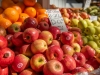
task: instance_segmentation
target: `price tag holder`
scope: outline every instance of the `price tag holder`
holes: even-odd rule
[[[62,16],[59,10],[60,9],[47,9],[46,11],[50,20],[52,26],[56,26],[63,32],[64,31],[68,31],[67,27],[66,26]]]
[[[90,20],[92,21],[97,20],[97,16],[90,16]]]
[[[84,7],[84,9],[88,8],[90,6],[91,2],[91,0],[86,0]]]

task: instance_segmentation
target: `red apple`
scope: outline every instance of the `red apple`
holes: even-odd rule
[[[53,35],[53,39],[59,39],[59,37],[61,33],[60,29],[59,28],[55,26],[51,26],[50,28],[49,26],[48,32],[49,30],[52,34]]]
[[[9,73],[8,67],[3,67],[5,68],[1,68],[1,73],[0,71],[1,74],[0,75],[8,75]]]
[[[55,45],[60,47],[61,44],[60,43],[58,40],[53,40],[51,44],[48,46]]]
[[[43,70],[43,67],[45,63],[46,65],[47,61],[44,55],[42,54],[36,54],[32,56],[30,60],[30,65],[33,70],[37,72],[39,72]]]
[[[66,72],[64,73],[69,72],[75,69],[76,67],[76,63],[73,57],[69,55],[65,55],[63,59],[61,60],[61,64],[62,63],[64,67],[64,72]]]
[[[85,55],[86,59],[89,59],[95,56],[95,50],[91,47],[88,45],[86,45],[82,47],[81,52],[82,53]]]
[[[35,71],[30,68],[26,68],[28,69],[24,69],[21,73],[20,71],[19,75],[38,75]]]
[[[49,47],[46,51],[46,56],[48,60],[55,60],[53,59],[60,61],[63,59],[63,51],[62,50],[59,46],[53,45]]]
[[[28,28],[36,28],[38,24],[37,19],[32,17],[29,17],[25,19],[22,25],[22,30],[24,30]]]
[[[22,37],[23,33],[24,32],[17,32],[13,35],[12,39],[12,43],[16,46],[18,47],[23,45],[25,43],[23,39],[23,35]]]
[[[70,19],[66,17],[63,17],[63,19],[66,25],[69,23],[70,23]]]
[[[73,75],[70,73],[64,73],[61,75]]]
[[[71,55],[71,57],[74,53],[75,52],[72,46],[64,44],[63,46],[62,44],[62,48],[64,55],[68,54],[66,55]]]
[[[4,36],[0,36],[0,49],[6,48],[8,44],[7,40]]]
[[[48,30],[49,28],[49,24],[47,22],[43,21],[39,22],[39,24],[37,26],[38,29],[42,31],[44,30]]]
[[[82,66],[85,64],[86,60],[85,56],[83,56],[85,55],[79,52],[77,52],[73,54],[73,57],[76,62],[76,65],[77,67]]]
[[[12,66],[13,70],[16,72],[20,72],[27,68],[28,66],[29,68],[29,61],[30,61],[28,57],[22,54],[17,54],[19,55],[16,55],[13,62],[11,66]]]
[[[62,75],[64,70],[63,67],[63,65],[61,64],[62,63],[56,60],[51,60],[49,61],[44,65],[43,70],[44,75]]]
[[[83,65],[84,68],[89,72],[93,71],[94,69],[92,65],[86,63],[86,64]]]
[[[88,14],[85,12],[81,12],[80,15],[83,19],[88,19],[89,18],[89,14]]]
[[[52,43],[53,39],[53,34],[52,36],[51,32],[47,31],[42,31],[39,35],[39,39],[44,39],[42,40],[46,41],[47,45],[50,45]]]
[[[61,8],[60,10],[61,14],[66,13],[67,13],[67,9],[65,8]]]
[[[23,35],[23,40],[27,43],[31,43],[37,39],[38,39],[39,33],[37,29],[33,28],[28,28],[24,30]]]
[[[70,18],[69,13],[65,12],[67,13],[62,13],[62,16],[65,17],[69,18],[69,16]]]
[[[10,48],[5,48],[1,50],[0,53],[0,66],[3,67],[7,67],[7,66],[12,64],[13,60],[14,60],[15,54]]]
[[[62,32],[60,36],[60,39],[63,44],[71,45],[74,41],[74,34],[73,33],[68,31],[69,32]]]
[[[47,44],[44,40],[40,39],[35,40],[33,43],[32,41],[31,47],[31,51],[34,53],[32,54],[43,53],[47,50],[48,47]]]
[[[21,54],[23,54],[28,57],[32,57],[33,55],[32,51],[31,50],[31,45],[29,44],[24,44],[24,45],[20,47],[19,52]]]

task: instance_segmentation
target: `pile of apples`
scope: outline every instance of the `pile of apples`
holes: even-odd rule
[[[51,25],[49,20],[48,18],[44,18],[43,20],[38,23],[36,19],[31,17],[27,17],[21,26],[20,28],[17,24],[12,24],[7,30],[7,34],[4,38],[4,36],[0,36],[0,75],[41,75],[75,75],[81,72],[91,72],[96,69],[99,68],[100,62],[99,63],[100,59],[99,60],[100,55],[99,53],[97,57],[96,55],[96,52],[94,48],[93,48],[89,45],[84,45],[84,40],[83,42],[82,36],[80,32],[80,28],[74,28],[70,27],[69,26],[68,31],[61,32],[61,31],[58,27],[54,26]]]

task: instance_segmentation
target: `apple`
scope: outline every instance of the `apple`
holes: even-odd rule
[[[61,61],[62,64],[64,68],[64,72],[67,73],[65,72],[69,72],[75,69],[76,67],[76,63],[73,57],[69,55],[65,55]]]
[[[6,37],[2,36],[0,36],[0,49],[6,48],[8,44]]]
[[[53,37],[53,39],[59,39],[59,37],[61,33],[61,31],[58,27],[54,26],[50,26],[48,30],[49,31],[52,33]]]
[[[49,24],[47,22],[43,21],[39,22],[39,24],[37,26],[38,29],[42,31],[44,30],[48,30],[49,28]]]
[[[6,36],[7,34],[7,32],[5,28],[1,26],[0,27],[0,36]]]
[[[33,55],[33,54],[31,50],[31,45],[29,44],[26,44],[22,45],[19,49],[19,53],[22,54],[23,54],[28,57],[32,57]]]
[[[25,19],[22,25],[22,27],[21,27],[23,31],[28,28],[36,28],[38,24],[37,19],[32,17],[29,17]]]
[[[90,19],[83,19],[87,22],[88,26],[94,26],[94,25],[91,21]]]
[[[70,73],[64,73],[61,75],[73,75]]]
[[[79,20],[74,18],[72,18],[71,21],[71,26],[73,27],[77,27],[78,25]]]
[[[62,16],[65,17],[69,18],[70,17],[69,13],[65,12],[67,13],[62,13]]]
[[[66,13],[67,13],[67,9],[65,8],[61,8],[60,10],[61,14]]]
[[[35,71],[30,68],[26,68],[28,69],[24,69],[21,73],[20,71],[19,75],[38,75]]]
[[[88,38],[86,36],[82,36],[83,44],[84,47],[88,42]]]
[[[61,45],[63,46],[61,47],[63,51],[64,55],[67,55],[65,54],[70,55],[72,56],[74,53],[75,52],[72,46],[64,44],[65,45]]]
[[[100,32],[100,26],[94,26],[95,30],[97,31],[94,33],[98,35]]]
[[[40,39],[35,40],[34,42],[32,42],[31,46],[31,50],[33,54],[42,53],[44,53],[48,48],[47,44],[44,40]]]
[[[98,22],[100,21],[94,20],[91,22],[95,25],[93,26],[99,26],[100,23]]]
[[[20,54],[16,55],[12,64],[11,65],[12,69],[16,72],[20,72],[29,67],[29,63],[30,59],[26,56],[23,54]]]
[[[61,45],[59,40],[53,40],[51,44],[48,46],[55,45],[60,47],[60,45]]]
[[[51,44],[53,40],[53,36],[51,32],[47,31],[42,31],[39,35],[39,39],[44,39],[42,40],[46,41],[47,45],[50,45]]]
[[[81,50],[81,48],[79,44],[75,42],[73,43],[71,44],[73,45],[71,45],[75,52],[80,52]]]
[[[31,43],[36,40],[38,39],[39,35],[39,33],[37,29],[33,28],[28,28],[24,30],[23,35],[23,40],[27,43]]]
[[[73,70],[72,71],[71,73],[76,75],[76,74],[80,73],[89,72],[83,67],[77,67]]]
[[[95,51],[91,46],[87,45],[86,45],[82,47],[81,52],[82,53],[85,55],[86,59],[89,59],[95,56]]]
[[[62,32],[60,36],[60,41],[64,44],[71,45],[74,41],[74,34],[73,33],[68,31],[69,32]]]
[[[73,57],[76,62],[76,65],[77,67],[82,66],[85,64],[86,60],[86,59],[83,53],[77,52],[73,54]]]
[[[83,65],[84,68],[89,72],[95,71],[94,70],[94,69],[92,65],[86,63],[86,64]]]
[[[21,31],[21,27],[17,24],[14,24],[10,25],[7,29],[8,33],[13,34],[17,33],[15,32],[20,32]]]
[[[51,25],[50,21],[48,17],[44,17],[40,20],[43,21],[47,22],[51,27]]]
[[[62,75],[64,70],[63,66],[61,62],[57,60],[52,60],[48,61],[45,65],[44,63],[43,71],[44,75]]]
[[[66,25],[70,22],[70,19],[66,17],[63,17],[63,19]]]
[[[13,45],[12,40],[13,34],[8,34],[4,37],[6,37],[8,43],[7,47],[11,48],[15,46]]]
[[[100,58],[100,53],[98,53],[98,55],[97,53],[95,57],[99,64],[100,64],[100,60],[99,56]]]
[[[53,59],[60,61],[63,59],[63,53],[62,49],[58,46],[54,45],[50,46],[49,47],[46,51],[46,56],[48,60],[55,60]]]
[[[3,67],[5,68],[1,68],[1,73],[0,71],[1,74],[0,75],[8,75],[9,73],[8,67]]]
[[[13,44],[18,47],[22,46],[25,42],[24,42],[23,38],[22,34],[23,36],[23,32],[17,32],[13,35],[12,39],[11,39]]]
[[[83,19],[88,19],[89,18],[89,14],[88,14],[85,12],[81,12],[80,15]]]
[[[17,75],[19,74],[15,71],[14,70],[10,65],[9,67],[9,74],[12,75]]]
[[[37,72],[39,72],[43,70],[43,67],[45,63],[46,65],[47,61],[44,55],[42,54],[36,54],[32,56],[30,60],[30,65],[33,70]]]
[[[1,50],[0,53],[0,66],[2,67],[6,67],[10,65],[11,65],[14,60],[15,56],[15,53],[9,48],[5,48]]]

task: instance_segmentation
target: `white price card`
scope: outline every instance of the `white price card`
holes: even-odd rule
[[[97,20],[97,16],[90,16],[90,20],[92,21]]]
[[[63,32],[64,31],[68,31],[67,27],[66,26],[62,16],[59,10],[60,9],[48,9],[46,10],[49,18],[52,26],[56,26]]]
[[[84,9],[88,8],[90,6],[91,2],[91,0],[84,0],[86,1],[84,7]]]

